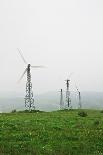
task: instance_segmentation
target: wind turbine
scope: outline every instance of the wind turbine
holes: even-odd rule
[[[62,89],[58,92],[60,92],[60,110],[63,110],[64,109],[64,105],[63,96],[63,90]]]
[[[80,109],[82,108],[81,97],[81,93],[76,85],[76,89],[78,93],[78,94],[79,101],[78,106],[79,104],[78,109]]]
[[[66,81],[65,79],[66,83],[66,103],[68,104],[65,106],[71,109],[72,108],[71,104],[70,91],[70,77],[71,77],[73,73],[72,72],[69,76],[69,77]]]
[[[31,71],[30,73],[32,67],[33,68],[43,68],[43,66],[32,66],[32,65],[27,63],[27,62],[23,56],[20,50],[17,48],[18,51],[23,61],[27,66],[22,75],[20,79],[19,80],[19,81],[23,78],[26,73],[27,73],[26,89],[25,102],[25,107],[30,109],[29,110],[29,111],[33,109],[35,109],[34,102],[33,93],[32,88],[31,75]]]

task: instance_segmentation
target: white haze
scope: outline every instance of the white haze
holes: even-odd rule
[[[17,48],[21,49],[26,60],[33,65],[44,65],[48,68],[40,69],[32,69],[32,75],[33,91],[37,94],[49,91],[57,91],[61,88],[65,89],[65,85],[64,80],[68,78],[73,71],[71,78],[71,89],[75,91],[75,84],[76,82],[81,91],[87,90],[88,91],[103,91],[103,72],[102,68],[103,64],[103,0],[41,0],[1,0],[0,3],[0,72],[0,92],[11,91],[20,92],[24,93],[25,87],[26,75],[19,84],[17,82],[26,67],[18,53]]]

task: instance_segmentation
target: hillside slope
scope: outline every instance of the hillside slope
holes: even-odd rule
[[[64,110],[66,111],[46,112],[27,113],[21,112],[23,113],[16,113],[0,114],[0,154],[3,155],[8,154],[16,155],[14,154],[23,155],[77,155],[102,155],[103,153],[103,114],[99,111],[89,110],[85,110],[89,116],[85,117],[80,117],[78,114],[78,110]]]

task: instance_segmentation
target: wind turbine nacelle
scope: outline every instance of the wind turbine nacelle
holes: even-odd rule
[[[30,68],[30,66],[32,65],[28,64],[28,68]]]

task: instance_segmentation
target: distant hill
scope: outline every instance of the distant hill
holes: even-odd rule
[[[60,99],[60,93],[58,92],[46,92],[48,93],[41,94],[34,96],[35,101],[35,105],[36,109],[42,110],[45,111],[49,111],[58,110],[60,106],[59,107]],[[21,110],[25,109],[24,104],[24,97],[22,93],[10,92],[8,93],[5,94],[7,95],[1,94],[0,95],[0,112],[8,112],[13,110],[14,109]],[[103,92],[81,92],[82,103],[82,107],[85,108],[99,109],[103,109]],[[72,92],[71,95],[72,107],[74,108],[78,108],[78,97],[76,93],[74,92]],[[64,103],[65,101],[65,93],[64,95]]]

